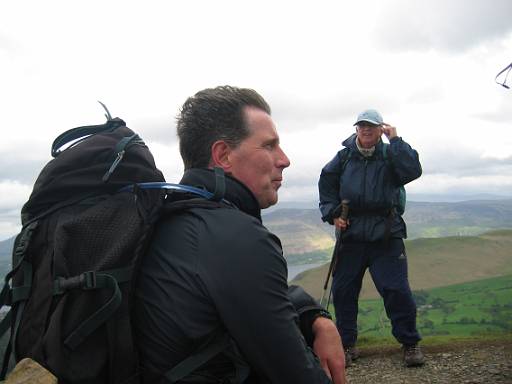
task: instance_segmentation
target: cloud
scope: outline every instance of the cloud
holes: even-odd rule
[[[6,240],[6,239],[10,238],[18,233],[21,229],[21,224],[17,223],[19,220],[14,219],[11,221],[7,220],[8,218],[3,217],[1,218],[0,219],[0,241]]]
[[[28,198],[31,192],[31,186],[14,181],[0,181],[0,195],[3,199],[0,199],[0,240],[3,240],[14,235],[19,231],[21,226],[20,215],[20,211],[22,206]]]
[[[494,194],[510,198],[512,195],[512,181],[509,176],[504,174],[500,175],[469,175],[459,176],[451,174],[428,174],[422,176],[420,179],[411,183],[406,186],[407,191],[418,194],[453,194],[460,195],[469,194],[473,195],[478,194]]]
[[[105,101],[113,116],[119,116],[146,141],[169,182],[179,181],[183,170],[175,132],[175,117],[186,98],[202,88],[225,84],[254,88],[270,102],[283,147],[293,163],[285,172],[281,201],[317,199],[316,184],[321,168],[340,149],[342,140],[352,133],[355,115],[370,106],[381,111],[386,121],[397,126],[400,135],[419,151],[425,173],[407,187],[419,191],[455,188],[493,191],[503,181],[503,191],[508,191],[512,153],[512,92],[494,83],[494,76],[509,62],[512,43],[512,0],[400,0],[345,2],[330,1],[319,3],[264,0],[257,8],[236,1],[156,2],[149,6],[130,1],[121,3],[92,0],[77,6],[65,1],[29,2],[32,12],[26,13],[26,2],[7,2],[0,13],[0,98],[3,139],[0,143],[0,182],[13,188],[1,190],[5,206],[0,213],[18,212],[42,167],[48,161],[51,142],[58,134],[73,127],[104,122],[103,112],[95,100]],[[112,13],[134,28],[112,28]]]
[[[433,0],[429,1],[415,0],[396,0],[382,3],[381,13],[378,19],[379,23],[375,29],[374,36],[382,49],[392,49],[396,51],[422,51],[434,49],[452,52],[464,51],[477,46],[485,42],[489,43],[501,38],[512,31],[512,25],[510,21],[512,13],[512,2],[508,0],[470,0]]]
[[[0,211],[5,213],[6,212],[19,207],[27,200],[31,192],[32,188],[31,186],[14,181],[0,181],[0,195],[2,198],[0,201]]]
[[[136,132],[147,142],[158,142],[165,145],[173,145],[177,144],[176,125],[175,117],[170,115],[163,115],[136,117],[131,122],[127,122],[127,126]]]
[[[273,118],[277,125],[280,133],[298,133],[302,131],[308,131],[325,125],[352,126],[358,113],[365,109],[372,108],[389,111],[399,109],[399,102],[384,95],[378,95],[354,89],[350,92],[339,92],[335,86],[329,89],[325,89],[318,94],[297,94],[275,93],[266,98],[272,109]]]
[[[512,104],[509,99],[501,99],[496,106],[491,103],[490,102],[485,111],[474,113],[473,116],[483,121],[506,124],[507,125],[507,129],[511,130],[510,124],[512,117]],[[504,89],[503,92],[509,92],[510,99],[512,97],[512,91]],[[512,81],[512,75],[511,78]]]
[[[425,175],[439,175],[443,174],[448,175],[453,175],[454,177],[471,176],[485,176],[512,175],[512,156],[501,158],[487,154],[482,151],[460,148],[456,151],[447,144],[440,144],[435,150],[431,150],[420,155]]]
[[[42,158],[41,160],[24,158],[26,156],[17,149],[14,148],[10,151],[1,151],[0,154],[3,158],[2,162],[2,166],[0,169],[0,182],[7,180],[17,181],[18,182],[28,184],[33,184],[46,161]]]
[[[0,54],[5,53],[10,55],[5,57],[11,57],[18,51],[19,47],[14,40],[8,37],[4,34],[0,33]]]

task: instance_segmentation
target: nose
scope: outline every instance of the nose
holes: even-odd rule
[[[276,165],[277,167],[282,169],[286,168],[290,166],[290,161],[289,159],[280,146],[278,148],[277,154]]]

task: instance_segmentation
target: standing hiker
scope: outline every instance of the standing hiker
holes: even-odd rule
[[[422,171],[417,152],[398,136],[396,128],[383,122],[381,115],[375,110],[367,110],[359,114],[355,125],[357,131],[343,142],[344,147],[322,170],[319,181],[320,208],[322,220],[334,225],[340,232],[336,267],[333,273],[332,291],[338,329],[341,335],[348,364],[360,356],[356,347],[357,329],[358,299],[364,274],[368,267],[378,292],[383,298],[386,312],[391,322],[393,335],[403,347],[405,364],[410,367],[424,364],[424,357],[418,345],[421,338],[416,328],[416,305],[412,296],[407,277],[407,259],[403,240],[406,236],[406,226],[402,217],[405,201],[404,185],[420,177]],[[343,199],[349,200],[349,213],[347,221],[332,215]],[[382,133],[389,139],[390,145],[381,142]]]
[[[135,302],[136,336],[142,364],[144,382],[157,382],[173,367],[172,379],[181,383],[332,383],[344,383],[344,355],[338,331],[326,312],[308,295],[298,287],[289,288],[287,282],[287,268],[279,240],[262,225],[260,210],[276,204],[283,170],[291,164],[280,146],[278,135],[267,103],[253,90],[226,86],[202,90],[186,101],[178,118],[177,130],[185,171],[181,184],[206,189],[216,195],[217,205],[190,208],[164,218],[157,227],[153,241],[141,267]],[[190,355],[207,361],[183,379],[178,379],[190,370]]]

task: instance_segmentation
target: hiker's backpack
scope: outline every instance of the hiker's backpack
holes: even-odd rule
[[[406,201],[406,192],[405,188],[402,184],[399,188],[399,194],[397,202],[395,204],[396,211],[399,215],[403,215],[405,211]],[[352,155],[352,151],[348,148],[344,148],[341,153],[340,159],[341,167],[340,176],[345,171],[346,166]],[[388,153],[389,144],[385,143],[381,143],[383,144],[382,151],[382,155],[385,162],[388,166],[393,166],[388,156],[387,151]]]
[[[61,383],[138,383],[140,379],[138,362],[131,322],[131,301],[139,264],[149,242],[154,225],[164,212],[184,208],[188,204],[169,203],[170,190],[186,195],[190,206],[203,203],[213,194],[190,187],[163,183],[165,178],[155,165],[153,157],[144,142],[118,118],[112,119],[108,113],[106,124],[75,128],[57,137],[52,146],[53,159],[41,171],[30,197],[22,209],[22,230],[16,238],[13,250],[13,270],[5,277],[5,284],[0,296],[0,305],[8,304],[12,309],[0,324],[2,334],[11,328],[10,340],[4,359],[2,378],[6,375],[11,349],[17,361],[27,357],[37,361],[55,375]],[[192,362],[185,364],[185,371],[173,372],[172,377],[180,378],[219,351],[219,345],[214,347]],[[70,142],[71,146],[63,150],[59,149]]]

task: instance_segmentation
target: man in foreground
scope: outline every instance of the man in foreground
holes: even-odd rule
[[[396,128],[383,122],[381,115],[376,110],[366,110],[359,115],[355,124],[356,132],[343,142],[344,147],[322,170],[319,182],[320,208],[323,220],[333,224],[340,233],[336,267],[333,273],[333,298],[336,314],[336,323],[342,337],[348,364],[360,356],[355,346],[357,338],[358,299],[364,274],[368,267],[378,292],[383,297],[387,315],[391,322],[393,335],[403,345],[404,363],[408,366],[424,365],[424,357],[417,343],[421,339],[416,327],[416,306],[408,283],[406,251],[403,240],[406,236],[406,225],[402,218],[405,201],[404,185],[420,177],[422,171],[417,152],[398,136]],[[348,221],[336,216],[336,209],[344,199],[349,201]],[[383,133],[391,144],[384,144],[381,139]]]
[[[283,171],[290,163],[280,146],[278,134],[271,118],[269,105],[253,90],[228,87],[202,90],[186,101],[178,118],[177,129],[185,171],[181,183],[219,193],[225,180],[224,199],[216,208],[196,207],[165,217],[157,228],[153,242],[141,268],[135,307],[137,341],[140,352],[145,382],[157,382],[170,369],[220,340],[228,340],[227,347],[178,383],[274,383],[285,384],[345,383],[343,350],[337,328],[314,300],[298,287],[287,288],[287,269],[279,240],[261,224],[260,210],[276,204]]]

